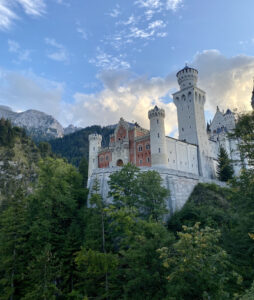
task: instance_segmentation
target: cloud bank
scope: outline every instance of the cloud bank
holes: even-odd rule
[[[95,124],[105,125],[117,123],[121,116],[129,121],[137,121],[141,126],[149,128],[147,113],[155,104],[165,109],[166,113],[165,125],[167,133],[175,134],[177,127],[176,108],[172,102],[171,95],[178,87],[175,75],[178,70],[163,78],[159,77],[149,78],[145,76],[138,76],[127,70],[111,70],[105,71],[98,75],[98,80],[102,82],[103,87],[99,92],[89,94],[77,92],[73,95],[72,103],[67,103],[62,100],[65,85],[44,79],[28,72],[19,73],[0,70],[0,104],[7,105],[16,110],[24,110],[30,108],[39,109],[54,116],[65,125],[72,123],[83,127]],[[228,58],[216,50],[207,50],[195,55],[190,65],[199,69],[199,79],[198,86],[207,92],[207,101],[204,108],[214,114],[217,104],[221,109],[234,108],[241,110],[251,110],[250,102],[253,80],[254,56],[240,55]]]

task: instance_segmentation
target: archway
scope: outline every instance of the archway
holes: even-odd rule
[[[123,162],[122,159],[118,159],[120,160],[117,160],[117,166],[122,167],[123,166]]]

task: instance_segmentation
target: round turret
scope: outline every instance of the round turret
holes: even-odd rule
[[[149,119],[154,118],[160,117],[165,118],[165,113],[164,109],[161,109],[156,106],[155,105],[154,109],[149,110],[148,115]]]
[[[102,140],[102,136],[99,134],[94,133],[96,134],[91,134],[88,136],[89,142],[92,141],[96,141],[101,142]]]
[[[165,113],[164,109],[161,109],[156,106],[148,112],[148,116],[150,121],[150,133],[151,155],[151,160],[152,166],[165,167],[167,166],[167,150],[166,146],[165,129],[164,123]]]
[[[196,86],[197,84],[198,76],[198,72],[196,69],[192,68],[191,68],[186,65],[185,67],[176,74],[178,81],[178,83],[180,87],[180,89],[183,89],[192,86]]]
[[[88,176],[90,177],[94,169],[98,168],[98,152],[101,147],[102,136],[98,134],[91,134],[88,136],[89,142],[89,159]]]

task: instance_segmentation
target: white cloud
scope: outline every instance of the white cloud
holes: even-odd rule
[[[154,21],[150,23],[149,23],[148,27],[149,29],[162,28],[166,27],[166,25],[164,21],[162,20],[157,20],[155,21]]]
[[[44,13],[46,9],[46,5],[44,0],[0,0],[0,30],[8,30],[12,25],[15,20],[19,19],[19,18],[15,11],[16,11],[17,6],[21,6],[26,14],[32,16],[40,16]]]
[[[176,79],[177,70],[164,78],[149,78],[140,76],[136,76],[127,71],[110,71],[102,73],[99,78],[103,84],[103,89],[99,92],[90,94],[78,93],[74,95],[75,103],[68,108],[70,123],[77,122],[77,125],[84,126],[95,124],[107,125],[116,123],[120,117],[124,117],[127,121],[136,121],[145,128],[149,128],[149,121],[147,117],[148,110],[156,104],[165,109],[166,113],[165,124],[167,133],[177,134],[177,124],[176,109],[174,105],[171,101],[171,95],[178,87]],[[199,70],[199,76],[198,87],[206,91],[207,99],[205,110],[209,111],[209,115],[214,114],[217,104],[222,109],[226,110],[227,108],[243,110],[251,109],[250,102],[252,87],[252,78],[254,66],[254,57],[243,55],[228,58],[223,55],[217,50],[208,50],[197,54],[194,58],[191,64]]]
[[[55,49],[53,50],[52,50],[47,54],[48,58],[49,58],[56,61],[63,62],[68,62],[69,60],[69,56],[68,52],[63,45],[60,44],[56,42],[56,40],[52,38],[45,38],[45,43]]]
[[[117,18],[121,13],[119,5],[115,5],[117,6],[109,12],[108,15],[112,17],[113,18]]]
[[[97,49],[97,53],[95,58],[91,58],[89,61],[89,63],[93,64],[98,67],[102,69],[112,70],[119,69],[128,69],[130,68],[130,64],[126,61],[124,59],[124,55],[121,55],[121,54],[117,57],[110,54],[108,54],[104,52],[98,47]]]
[[[23,110],[31,108],[38,109],[54,116],[65,125],[72,124],[85,127],[92,124],[107,125],[117,123],[121,116],[129,121],[137,121],[142,126],[149,129],[149,121],[146,112],[156,104],[166,110],[165,124],[167,133],[175,133],[177,129],[177,122],[176,109],[171,100],[171,95],[178,87],[176,79],[176,70],[165,77],[148,78],[144,76],[138,76],[127,70],[112,70],[99,74],[98,79],[103,85],[102,90],[92,93],[83,93],[77,92],[73,95],[74,103],[67,103],[62,101],[62,96],[64,92],[64,84],[53,82],[35,75],[30,72],[10,72],[0,69],[0,103],[11,107],[15,110]],[[226,57],[216,50],[207,50],[196,54],[190,65],[196,67],[199,72],[198,87],[206,91],[207,97],[205,108],[210,114],[214,114],[217,104],[221,109],[236,108],[243,110],[251,109],[250,102],[253,84],[252,80],[254,65],[254,56],[240,55],[232,57]]]
[[[75,102],[69,109],[70,114],[75,115],[76,120],[80,126],[89,125],[98,123],[102,125],[105,125],[117,123],[121,117],[122,117],[129,121],[136,121],[142,126],[149,129],[149,121],[147,115],[149,109],[156,105],[164,108],[168,117],[166,121],[166,131],[169,133],[175,131],[177,122],[176,115],[176,110],[173,103],[165,103],[161,98],[168,94],[174,85],[175,81],[174,76],[171,75],[165,78],[155,78],[137,77],[132,75],[127,71],[108,71],[101,74],[99,78],[102,82],[104,87],[102,91],[97,93],[91,94],[76,93],[74,96]]]
[[[14,62],[16,62],[29,61],[30,59],[30,57],[31,51],[26,49],[22,49],[18,43],[16,41],[12,40],[8,40],[9,52],[14,53],[17,55],[17,61]]]
[[[87,32],[81,27],[79,25],[76,29],[79,34],[81,35],[82,39],[87,40],[88,38]]]
[[[14,111],[23,111],[29,109],[35,109],[40,110],[56,117],[60,117],[62,109],[62,104],[61,100],[64,87],[63,84],[48,80],[44,78],[37,76],[30,71],[24,71],[20,72],[10,71],[0,69],[0,102],[1,104],[10,106]]]
[[[182,6],[183,1],[181,0],[167,0],[166,2],[166,6],[168,10],[171,10],[175,12],[178,9]]]
[[[199,72],[199,86],[207,92],[207,101],[206,108],[214,113],[217,105],[221,108],[225,110],[228,108],[237,108],[240,110],[247,110],[251,109],[250,103],[254,65],[254,56],[240,55],[228,58],[222,54],[217,50],[207,50],[200,53],[197,53],[193,61],[193,65],[196,66]]]
[[[45,11],[46,5],[44,1],[45,0],[13,0],[20,4],[23,8],[26,14],[34,16],[38,16],[42,15]]]

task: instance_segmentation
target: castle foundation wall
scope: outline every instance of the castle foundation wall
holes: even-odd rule
[[[197,175],[189,173],[178,171],[172,169],[155,167],[140,167],[141,172],[152,170],[157,171],[163,179],[163,184],[166,188],[170,190],[170,196],[166,199],[167,207],[172,215],[176,211],[181,209],[188,199],[195,186],[200,182],[203,183],[214,183],[221,186],[225,186],[225,184],[216,180],[201,177]],[[115,172],[120,170],[122,168],[116,167],[113,168],[95,169],[88,182],[88,186],[90,193],[91,193],[96,177],[99,182],[100,186],[100,192],[104,200],[111,202],[111,200],[108,196],[109,188],[108,183],[110,175]]]

